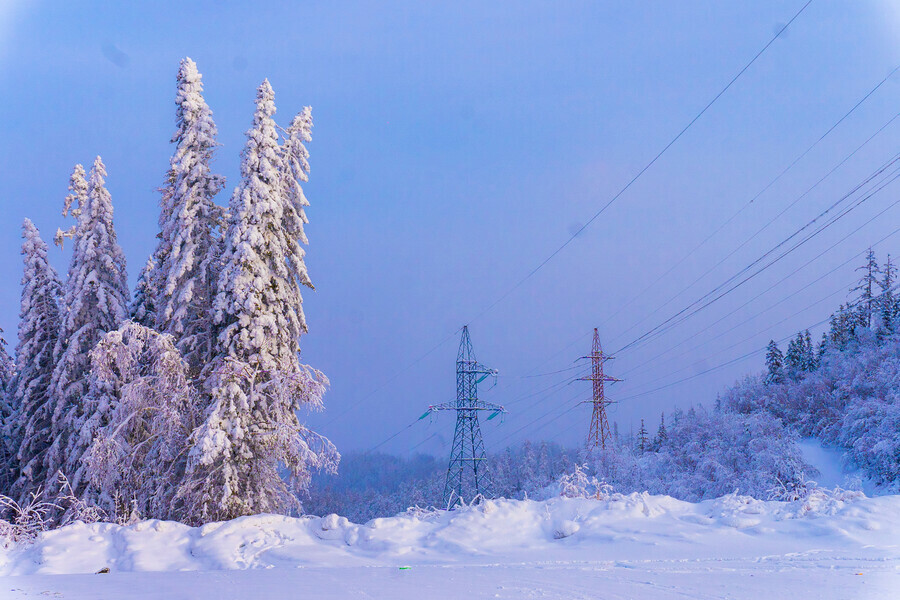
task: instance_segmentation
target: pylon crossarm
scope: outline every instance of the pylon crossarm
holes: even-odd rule
[[[482,374],[486,376],[495,376],[499,375],[499,371],[476,362],[462,361],[458,361],[457,366],[457,373],[478,374]]]
[[[597,377],[589,376],[583,377],[576,379],[579,381],[600,381],[612,383],[624,381],[621,379],[610,376],[604,375],[603,376]]]
[[[455,402],[449,402],[436,405],[431,405],[422,418],[432,412],[447,410],[470,410],[491,411],[501,413],[505,413],[507,412],[503,406],[490,403],[478,402],[477,404],[465,405],[460,406]]]

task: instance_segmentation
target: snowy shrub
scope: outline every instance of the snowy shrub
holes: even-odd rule
[[[93,523],[108,520],[109,516],[103,509],[93,503],[75,495],[75,492],[64,473],[57,473],[58,492],[53,505],[64,510],[62,517],[57,523],[60,527],[74,522]]]
[[[42,494],[38,491],[32,494],[27,502],[20,503],[6,496],[0,496],[0,540],[6,548],[11,544],[32,543],[36,541],[41,532],[48,530],[53,525],[52,514],[61,509],[57,504],[41,499]]]
[[[27,544],[35,542],[42,532],[78,521],[86,523],[91,523],[107,519],[106,513],[98,507],[76,497],[68,480],[62,473],[58,473],[55,483],[56,493],[41,489],[31,493],[26,501],[20,502],[6,496],[0,495],[0,539],[5,547],[13,543],[20,544]]]
[[[854,491],[837,488],[830,490],[814,487],[810,487],[804,495],[796,499],[797,507],[797,516],[805,516],[810,514],[819,515],[833,515],[847,503],[866,498],[861,491]]]
[[[559,495],[568,498],[582,498],[609,499],[613,487],[601,481],[594,476],[588,475],[587,470],[587,465],[576,465],[575,470],[571,473],[565,474],[560,477],[557,483],[559,490]]]

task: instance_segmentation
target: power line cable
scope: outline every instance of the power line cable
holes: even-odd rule
[[[867,100],[900,69],[900,64],[870,90],[815,141],[800,154],[737,211],[716,228],[713,232],[679,260],[653,282],[627,302],[623,304],[604,320],[604,324],[620,313],[623,308],[631,305],[634,301],[642,296],[661,280],[666,277],[704,246],[723,229],[747,209],[818,145]],[[767,224],[763,229],[767,227],[832,174],[895,120],[900,116],[899,112],[877,131],[841,161],[824,176]],[[693,283],[668,301],[650,315],[654,314],[693,285]],[[726,259],[759,234],[760,230],[730,254]],[[718,263],[713,268],[717,267],[724,260]]]
[[[362,403],[370,398],[389,384],[396,380],[399,376],[418,364],[428,356],[444,345],[458,333],[463,329],[460,328],[455,331],[444,338],[440,342],[390,377],[362,398],[325,423],[322,427],[326,428],[331,425],[348,414]]]
[[[900,111],[894,115],[870,136],[795,199],[793,201],[737,247],[649,314],[626,330],[623,335],[639,326],[697,284],[753,240],[833,174],[896,120],[900,116]],[[657,278],[639,294],[611,314],[603,323],[607,322],[627,306],[643,295],[703,246],[754,201],[763,192],[760,192],[702,242],[661,276]],[[791,167],[817,144],[900,68],[898,66],[821,137],[790,165]],[[767,189],[789,169],[785,170],[763,190]]]
[[[825,296],[820,298],[811,304],[788,316],[764,329],[756,331],[751,335],[714,354],[715,357],[755,338],[761,333],[768,331],[788,321],[814,307],[830,299],[834,296],[846,292],[846,287],[842,286],[841,288]],[[643,384],[636,389],[640,390],[642,386],[653,385],[671,376],[687,370],[690,366],[674,370],[651,381]],[[627,396],[625,399],[636,397],[634,396]],[[794,333],[787,337],[789,338],[793,337]],[[712,357],[706,357],[704,360]],[[825,321],[816,324],[820,324]]]
[[[555,407],[549,411],[536,418],[496,441],[494,442],[499,445],[500,445],[522,432],[526,430],[537,422],[541,421],[557,410],[559,408]],[[561,404],[565,405],[580,396],[584,396],[584,392],[579,389],[579,392]],[[580,402],[566,412],[573,410],[583,402]]]
[[[741,286],[784,258],[828,228],[883,189],[897,178],[900,168],[890,172],[850,206],[828,220],[802,239],[760,268],[723,292],[716,295],[721,290],[757,265],[828,214],[865,185],[883,174],[900,160],[900,153],[891,159],[865,180],[813,219],[758,258],[704,295],[654,327],[618,349],[617,353],[647,341],[691,317]]]
[[[883,215],[886,211],[895,206],[895,202],[882,211],[830,246],[784,277],[744,303],[718,319],[703,329],[683,339],[675,345],[636,366],[621,373],[623,377],[629,373],[643,367],[709,330],[722,321],[733,315],[764,295],[775,289],[782,283],[790,279],[795,275],[848,239],[863,228]],[[720,337],[749,322],[788,300],[842,268],[866,252],[863,251],[852,256],[794,292],[756,314],[735,325],[702,344],[690,348],[685,352],[689,352]],[[875,247],[900,232],[899,227],[870,246]]]
[[[757,354],[765,352],[767,348],[761,348],[696,374],[648,391],[623,397],[621,401],[634,399],[648,395],[684,382],[697,377],[701,376]],[[807,327],[807,329],[812,329],[830,321],[831,315]],[[899,286],[893,286],[888,290],[872,299],[875,300],[879,299],[889,292],[892,293],[897,290]],[[776,341],[776,343],[781,343],[793,338],[797,334],[791,334]]]
[[[775,34],[728,82],[659,152],[611,198],[585,223],[576,230],[567,240],[520,280],[486,308],[476,315],[472,321],[477,320],[492,309],[527,281],[553,259],[584,231],[619,198],[677,142],[762,55],[806,9],[813,1],[808,0]]]

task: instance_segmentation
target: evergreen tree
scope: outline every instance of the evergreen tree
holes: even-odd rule
[[[7,494],[16,475],[17,465],[15,458],[17,444],[15,431],[16,427],[16,416],[17,408],[14,397],[10,393],[10,387],[15,374],[15,366],[13,361],[6,350],[7,343],[3,337],[3,331],[0,327],[0,494]]]
[[[215,333],[213,328],[212,309],[220,250],[218,232],[222,212],[212,199],[224,186],[224,178],[212,173],[210,165],[216,146],[217,129],[212,119],[212,113],[202,95],[202,80],[195,63],[188,57],[181,61],[177,79],[176,106],[177,129],[171,140],[176,145],[162,192],[159,243],[154,256],[156,264],[152,289],[157,331],[174,335],[179,350],[196,373],[212,359]]]
[[[16,374],[16,369],[14,360],[10,357],[6,348],[8,345],[3,335],[4,331],[0,327],[0,389],[7,390]]]
[[[827,333],[823,331],[822,337],[817,347],[816,352],[816,357],[817,365],[821,365],[824,357],[829,347],[829,337]]]
[[[48,261],[47,246],[30,220],[24,219],[22,253],[24,262],[16,355],[17,374],[10,388],[17,409],[15,418],[16,426],[12,436],[16,446],[17,479],[13,487],[13,494],[23,501],[47,479],[43,462],[44,456],[51,443],[51,420],[53,408],[49,394],[50,381],[54,366],[54,349],[57,343],[60,318],[59,304],[62,288],[58,275]]]
[[[857,284],[850,292],[856,294],[855,303],[856,307],[857,323],[862,326],[871,328],[873,324],[873,316],[877,301],[875,291],[879,285],[878,275],[880,274],[880,269],[877,263],[874,251],[870,247],[866,253],[866,263],[855,270],[862,271],[863,275]]]
[[[880,321],[878,329],[880,335],[890,335],[896,332],[897,306],[897,299],[895,298],[893,289],[896,283],[897,267],[892,263],[890,254],[889,253],[882,271],[882,277],[879,283],[881,293],[877,303],[879,310]]]
[[[657,452],[666,446],[668,439],[668,434],[665,423],[664,411],[661,415],[660,425],[659,426],[651,447],[652,450]]]
[[[275,96],[267,80],[258,89],[254,120],[242,158],[241,180],[232,197],[215,303],[215,320],[221,331],[217,337],[216,354],[205,387],[212,397],[205,421],[194,434],[187,475],[181,494],[195,520],[221,519],[262,512],[283,512],[300,508],[295,494],[308,486],[311,468],[334,469],[338,456],[332,443],[301,425],[296,414],[301,407],[319,408],[327,380],[321,373],[299,362],[299,338],[306,329],[299,286],[312,287],[303,260],[303,217],[286,182],[295,176],[288,171],[273,118]]]
[[[82,454],[92,441],[93,431],[98,425],[88,396],[90,367],[90,352],[105,332],[116,329],[127,314],[128,298],[124,256],[118,243],[113,225],[113,211],[110,194],[105,187],[106,170],[99,155],[94,162],[85,198],[77,191],[77,223],[72,233],[73,251],[64,291],[64,312],[55,351],[56,363],[51,379],[50,392],[53,401],[52,430],[53,442],[46,455],[45,472],[52,478],[58,470],[68,474],[79,472]],[[83,169],[76,167],[72,182],[73,190],[83,190]],[[78,492],[83,482],[72,478],[71,484]]]
[[[766,384],[780,384],[784,382],[784,357],[775,340],[770,340],[767,348],[766,361],[767,371]]]
[[[833,314],[830,319],[829,346],[838,350],[843,350],[854,335],[854,326],[850,306],[841,304],[837,313]]]
[[[140,273],[129,310],[129,314],[133,322],[149,327],[155,327],[156,323],[156,313],[155,300],[156,294],[154,290],[153,281],[155,266],[155,262],[152,256],[151,256]]]
[[[808,329],[803,332],[802,355],[802,367],[805,372],[811,372],[815,371],[818,365],[815,349],[811,340],[811,335]]]
[[[797,379],[802,372],[805,371],[804,340],[802,333],[798,333],[796,337],[789,342],[784,358],[785,370],[786,374],[792,379]]]
[[[640,453],[644,453],[649,447],[648,441],[647,437],[648,433],[645,426],[644,419],[641,419],[641,423],[640,428],[638,434],[638,448]]]

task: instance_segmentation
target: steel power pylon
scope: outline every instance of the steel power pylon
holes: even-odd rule
[[[491,411],[490,419],[506,410],[502,406],[477,400],[477,385],[489,376],[497,377],[498,371],[481,365],[476,361],[467,326],[463,326],[457,360],[457,398],[455,402],[429,406],[429,412],[448,410],[456,411],[457,416],[454,436],[443,497],[444,505],[449,508],[462,501],[470,502],[479,497],[490,498],[492,484],[487,468],[485,451],[478,416],[479,411]]]
[[[609,382],[617,382],[622,380],[604,374],[604,362],[613,358],[603,354],[599,336],[598,329],[594,328],[593,345],[591,354],[580,358],[591,360],[591,375],[578,380],[592,381],[592,400],[588,401],[593,405],[592,418],[585,448],[590,451],[598,447],[605,450],[607,442],[611,437],[606,408],[611,402],[605,396],[604,383]]]

